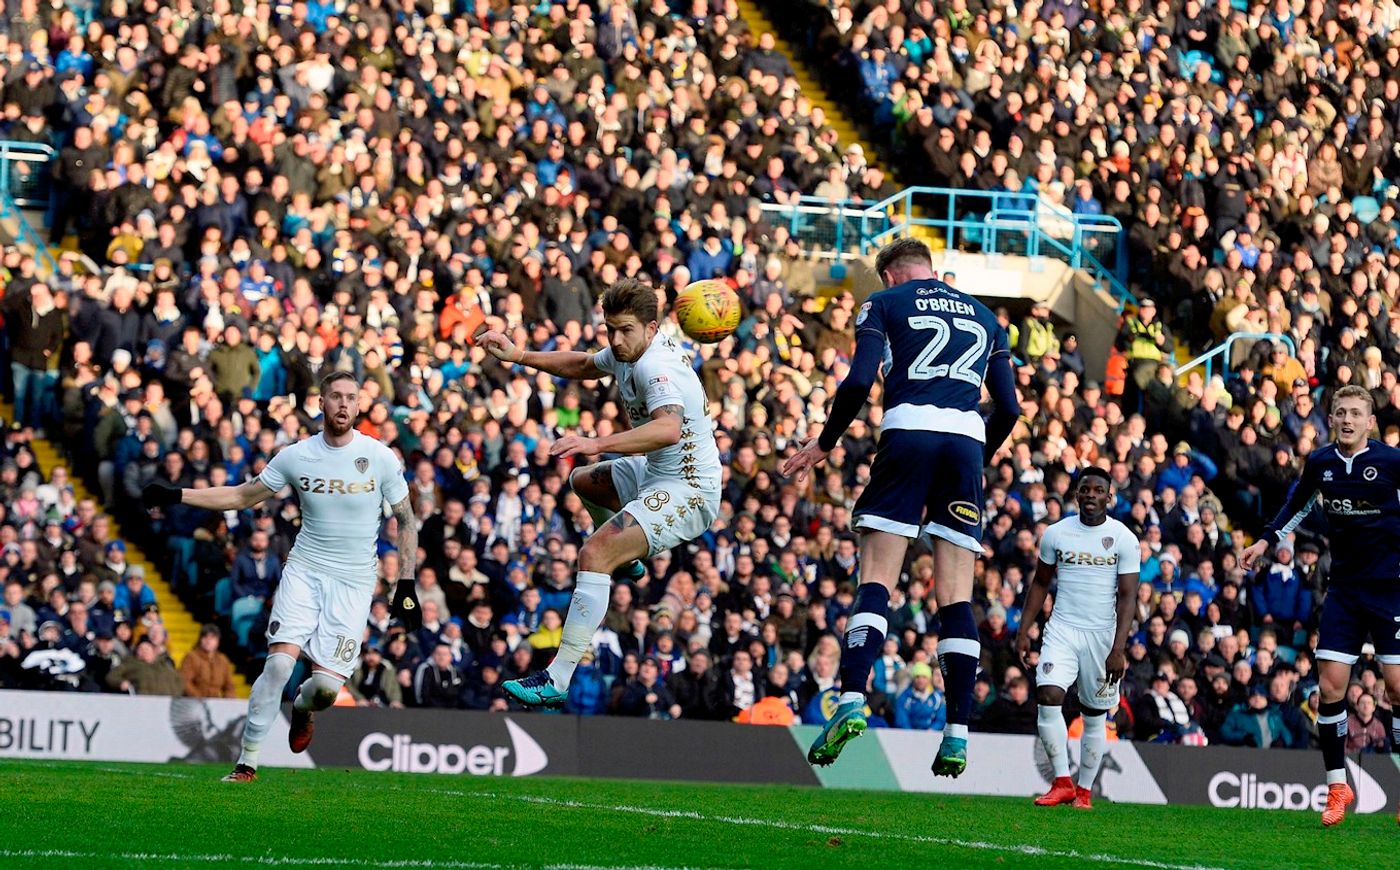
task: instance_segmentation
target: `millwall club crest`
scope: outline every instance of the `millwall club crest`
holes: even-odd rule
[[[1110,536],[1106,536],[1101,538],[1101,542],[1106,550],[1112,547],[1114,542],[1114,538]]]
[[[354,460],[354,466],[359,473],[363,474],[367,471],[369,463],[368,459],[364,457],[359,457]]]

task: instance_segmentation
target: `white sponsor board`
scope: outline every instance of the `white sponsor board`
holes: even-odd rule
[[[1025,797],[1044,792],[1051,778],[1038,738],[1022,735],[973,734],[969,736],[967,770],[957,778],[937,777],[932,774],[931,766],[939,741],[931,732],[878,729],[869,733],[876,734],[902,791]],[[1111,801],[1149,804],[1167,804],[1166,797],[1131,742],[1119,740],[1110,743],[1094,791]],[[1071,761],[1077,762],[1079,747],[1078,741],[1070,741]]]
[[[376,731],[365,735],[358,745],[357,756],[360,766],[367,770],[418,773],[493,775],[527,776],[545,769],[549,762],[546,751],[521,727],[506,717],[505,722],[512,746],[478,744],[470,746],[448,743],[415,742],[411,734],[392,734]],[[513,766],[507,771],[506,759],[514,756]]]
[[[0,757],[161,763],[175,761],[233,763],[239,752],[247,706],[244,700],[17,691],[0,691]],[[304,768],[314,766],[307,755],[294,755],[287,746],[288,722],[279,714],[264,744],[260,758],[261,765]]]

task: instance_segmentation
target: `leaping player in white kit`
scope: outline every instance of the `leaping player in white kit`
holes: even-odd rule
[[[1038,730],[1056,777],[1049,791],[1034,801],[1039,807],[1071,803],[1077,808],[1090,809],[1092,788],[1107,748],[1106,715],[1117,703],[1120,682],[1127,668],[1125,646],[1133,615],[1140,568],[1139,540],[1124,524],[1106,515],[1113,498],[1111,479],[1106,471],[1093,466],[1082,471],[1076,492],[1079,513],[1051,525],[1042,536],[1038,568],[1028,592],[1015,644],[1018,655],[1025,666],[1030,647],[1028,630],[1042,610],[1052,582],[1059,580],[1052,614],[1045,628],[1037,671]],[[1077,788],[1069,776],[1068,731],[1061,707],[1068,687],[1076,682],[1084,720]]]
[[[502,332],[486,331],[476,341],[497,359],[577,380],[615,376],[631,428],[605,437],[562,436],[551,445],[550,455],[592,457],[609,452],[631,455],[574,469],[570,482],[594,519],[595,529],[579,552],[576,585],[557,655],[546,670],[503,684],[503,689],[521,704],[556,708],[565,702],[573,673],[608,610],[613,573],[639,560],[700,537],[717,517],[720,499],[720,465],[703,388],[683,348],[658,331],[659,308],[655,289],[641,282],[625,278],[609,287],[600,300],[609,333],[609,346],[598,352],[531,352],[517,348]]]
[[[289,742],[292,752],[304,752],[313,737],[313,713],[333,705],[340,688],[356,667],[376,584],[376,545],[386,501],[398,522],[397,544],[401,568],[392,603],[393,612],[412,632],[423,624],[415,593],[418,530],[401,461],[386,445],[355,430],[360,384],[349,372],[333,372],[320,382],[325,422],[321,433],[285,447],[274,455],[258,477],[236,486],[181,489],[159,479],[142,490],[147,508],[184,504],[216,511],[249,509],[289,486],[297,491],[303,521],[276,592],[267,632],[269,651],[263,672],[252,687],[240,758],[224,782],[254,781],[261,745],[279,712],[283,690],[303,649],[312,663],[311,675],[301,685],[294,703]]]

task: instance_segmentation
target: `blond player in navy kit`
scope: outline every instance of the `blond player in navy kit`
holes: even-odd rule
[[[598,352],[526,352],[498,331],[482,332],[477,343],[500,360],[575,379],[615,377],[631,428],[605,437],[562,436],[550,446],[552,457],[591,457],[610,452],[627,456],[574,469],[570,483],[594,518],[595,530],[579,552],[576,584],[557,655],[547,668],[523,679],[503,682],[503,690],[526,706],[559,707],[564,703],[574,670],[608,610],[613,573],[636,560],[659,553],[703,535],[719,513],[721,470],[705,394],[688,355],[670,337],[657,333],[659,312],[655,289],[641,282],[624,278],[607,288],[600,300],[609,333],[609,346]]]
[[[1056,775],[1050,791],[1035,800],[1038,807],[1071,803],[1077,808],[1090,809],[1092,788],[1106,751],[1106,715],[1118,701],[1119,683],[1126,669],[1125,645],[1133,614],[1140,569],[1139,540],[1124,524],[1106,515],[1114,495],[1108,472],[1093,466],[1082,471],[1076,491],[1079,513],[1051,525],[1042,536],[1038,568],[1028,592],[1015,650],[1029,671],[1029,628],[1041,613],[1052,582],[1057,584],[1052,615],[1045,627],[1036,672],[1039,734]],[[1062,706],[1068,688],[1076,683],[1084,722],[1077,786],[1069,777],[1068,734]]]
[[[142,491],[146,507],[156,508],[180,503],[216,511],[247,509],[285,490],[295,490],[303,521],[275,594],[267,632],[269,652],[262,675],[253,684],[239,761],[225,782],[250,782],[255,779],[260,747],[279,711],[283,690],[301,653],[305,652],[313,669],[295,698],[289,742],[293,752],[304,752],[313,737],[313,713],[333,705],[342,684],[355,670],[377,580],[376,543],[387,502],[398,522],[397,543],[401,569],[392,604],[395,615],[412,629],[422,625],[414,581],[418,547],[416,522],[401,461],[385,444],[354,430],[360,385],[351,374],[336,371],[322,380],[321,391],[325,414],[322,432],[279,450],[258,477],[237,486],[182,489],[158,480]]]

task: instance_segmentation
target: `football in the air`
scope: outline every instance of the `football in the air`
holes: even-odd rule
[[[738,294],[722,280],[707,279],[691,283],[677,295],[674,305],[675,316],[681,328],[687,336],[701,343],[713,343],[721,341],[735,331],[741,319],[741,304]]]

